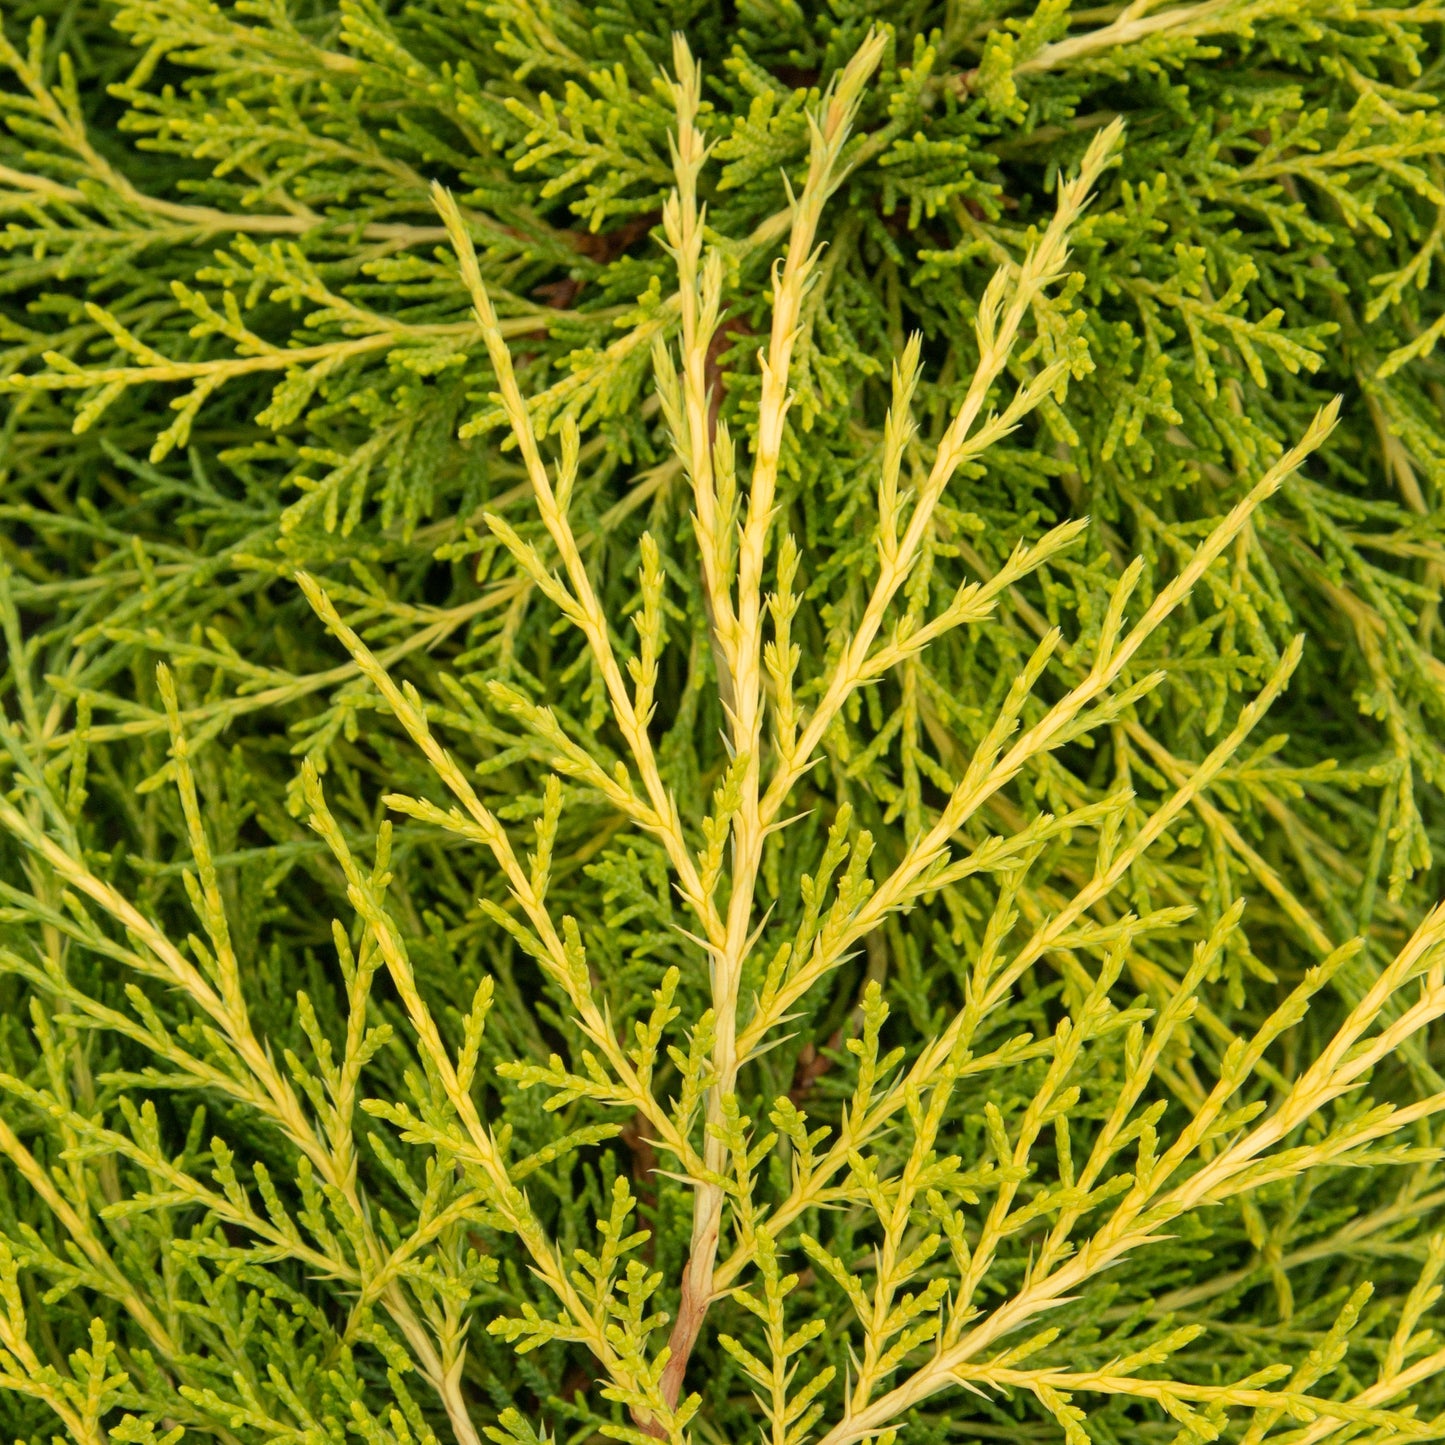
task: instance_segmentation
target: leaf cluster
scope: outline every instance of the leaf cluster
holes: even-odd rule
[[[1445,169],[1439,7],[1365,0],[1148,0],[1084,10],[1060,0],[617,2],[17,0],[0,15],[0,998],[0,1422],[15,1439],[259,1444],[951,1440],[1396,1442],[1442,1435],[1440,1105],[1441,648]]]

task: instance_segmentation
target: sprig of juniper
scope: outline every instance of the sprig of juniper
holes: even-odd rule
[[[12,270],[18,396],[6,436],[7,872],[6,1377],[20,1432],[146,1440],[182,1428],[234,1439],[590,1434],[857,1438],[894,1429],[1049,1437],[1428,1438],[1435,1427],[1433,1104],[1434,915],[1424,927],[1437,692],[1430,270],[1437,208],[1429,9],[1209,5],[1100,14],[899,13],[868,81],[849,66],[871,18],[741,9],[743,54],[713,68],[711,103],[666,28],[563,8],[498,10],[482,47],[447,6],[318,17],[137,4],[121,14],[145,61],[59,16],[92,80],[70,83],[38,33],[17,70]],[[97,424],[108,449],[65,440],[73,382],[45,378],[44,350],[127,371],[120,331],[180,366],[192,465],[137,462],[161,428],[127,382]],[[1121,80],[1147,91],[1101,199],[1068,226],[1072,270],[1042,210],[1085,193],[1032,180],[1077,168],[1121,104]],[[97,145],[96,74],[115,84],[149,151]],[[292,601],[296,568],[352,655],[329,657]],[[852,76],[860,137],[825,148]],[[1309,420],[1331,386],[1351,394],[1333,434]],[[1247,741],[1271,701],[1297,742]],[[1014,1311],[1060,1331],[993,1342]],[[666,253],[617,226],[657,211]],[[410,821],[393,838],[375,808],[384,793]],[[1066,499],[1096,520],[1050,530]],[[433,214],[433,175],[462,199]]]
[[[940,611],[914,583],[939,506],[960,466],[1018,426],[1075,364],[1066,354],[1025,375],[987,412],[1026,320],[1061,279],[1069,235],[1120,140],[1117,125],[1097,134],[1029,254],[997,271],[977,311],[979,366],[927,467],[901,486],[921,365],[916,343],[899,359],[879,469],[875,555],[855,617],[837,623],[820,671],[805,667],[791,630],[807,611],[794,589],[800,547],[775,525],[797,324],[817,275],[816,230],[880,43],[870,39],[822,98],[773,293],[746,487],[728,426],[712,415],[705,362],[721,317],[722,249],[707,245],[697,186],[707,147],[697,127],[701,77],[684,46],[675,50],[676,188],[663,220],[679,275],[680,354],[655,349],[659,396],[688,485],[729,742],[711,813],[690,825],[666,783],[649,727],[665,639],[666,582],[656,544],[643,537],[637,650],[615,639],[568,515],[581,455],[577,428],[563,424],[559,461],[549,467],[456,203],[436,194],[556,566],[500,515],[486,520],[521,571],[583,637],[624,756],[608,763],[549,709],[498,683],[490,701],[529,733],[552,768],[528,861],[441,741],[420,693],[392,675],[315,580],[301,586],[454,802],[393,794],[390,808],[492,854],[507,891],[485,911],[538,967],[573,1036],[572,1059],[497,1064],[500,1091],[543,1089],[554,1114],[586,1101],[595,1121],[559,1131],[521,1159],[473,1092],[496,980],[484,973],[453,1044],[419,985],[403,919],[388,900],[390,829],[364,867],[308,764],[301,791],[361,925],[359,947],[335,931],[348,1002],[339,1057],[304,993],[297,1002],[312,1054],[277,1061],[257,1036],[200,806],[175,681],[161,671],[174,777],[194,863],[185,886],[205,935],[181,948],[94,870],[35,748],[46,729],[33,709],[5,734],[19,791],[0,819],[30,858],[28,885],[4,885],[11,916],[53,941],[6,964],[34,988],[37,1030],[107,1030],[155,1060],[109,1083],[215,1094],[276,1135],[299,1161],[300,1209],[289,1206],[258,1157],[251,1165],[259,1207],[218,1138],[211,1186],[167,1152],[151,1105],[112,1129],[60,1081],[3,1080],[12,1097],[56,1122],[76,1158],[121,1161],[151,1181],[102,1207],[113,1220],[199,1210],[211,1224],[188,1255],[248,1274],[289,1259],[342,1283],[355,1297],[338,1343],[386,1349],[372,1312],[379,1305],[462,1441],[481,1438],[459,1385],[469,1316],[498,1269],[463,1241],[481,1224],[522,1248],[543,1298],[495,1317],[489,1330],[521,1350],[580,1344],[635,1423],[604,1426],[616,1438],[685,1440],[704,1400],[682,1388],[712,1305],[729,1297],[763,1332],[721,1341],[758,1388],[773,1441],[849,1442],[886,1434],[933,1394],[954,1387],[1028,1390],[1072,1437],[1084,1439],[1077,1393],[1153,1402],[1196,1437],[1247,1411],[1251,1439],[1295,1418],[1313,1441],[1345,1427],[1429,1439],[1434,1427],[1395,1405],[1439,1363],[1415,1337],[1440,1253],[1408,1300],[1376,1383],[1343,1396],[1320,1394],[1321,1357],[1211,1385],[1147,1373],[1178,1364],[1199,1331],[1173,1330],[1092,1370],[1039,1361],[1059,1338],[1037,1318],[1194,1212],[1312,1172],[1436,1158],[1395,1140],[1445,1106],[1445,1092],[1394,1105],[1354,1101],[1359,1084],[1445,1013],[1441,915],[1431,915],[1272,1099],[1249,1096],[1266,1059],[1359,949],[1335,949],[1255,1029],[1228,1034],[1208,1074],[1157,1087],[1176,1039],[1190,1034],[1199,989],[1241,926],[1237,906],[1215,924],[1159,1008],[1118,1007],[1112,995],[1139,938],[1181,922],[1180,907],[1101,915],[1120,883],[1230,763],[1300,661],[1297,642],[1191,778],[1139,821],[1126,790],[981,840],[967,834],[984,805],[1031,766],[1137,708],[1168,676],[1139,666],[1151,637],[1224,557],[1335,424],[1331,408],[1258,481],[1126,626],[1142,566],[1125,568],[1089,636],[1082,676],[1025,722],[1026,709],[1063,639],[1056,627],[1035,648],[952,785],[881,873],[865,870],[871,841],[839,811],[797,922],[774,922],[759,895],[768,839],[802,826],[784,815],[852,696],[956,629],[986,629],[1001,598],[1079,539],[1073,523],[1020,550],[987,582],[964,583]],[[880,1042],[889,1011],[876,979],[863,990],[852,1091],[834,1125],[810,1129],[806,1108],[780,1094],[761,1133],[747,1114],[741,1074],[847,957],[893,918],[968,880],[993,902],[958,1014],[910,1058]],[[659,842],[669,881],[693,915],[686,967],[708,978],[702,1013],[684,1016],[672,967],[629,1044],[574,919],[547,901],[567,792],[565,779]],[[664,1275],[639,1258],[649,1231],[628,1230],[636,1199],[619,1176],[590,1249],[566,1251],[520,1186],[525,1178],[618,1134],[636,1116],[691,1202],[692,1230],[667,1345],[655,1345]],[[29,1348],[24,1301],[10,1288],[7,1385],[51,1408],[76,1439],[99,1441],[106,1411],[144,1398],[128,1368],[111,1369],[104,1325],[67,1373],[40,1368]],[[90,1225],[84,1199],[7,1129],[4,1148],[76,1241],[87,1285],[125,1310],[167,1358],[176,1349],[165,1326]],[[412,1224],[375,1223],[356,1166],[357,1105],[427,1157],[422,1180],[398,1159],[387,1166],[411,1204]],[[822,1314],[788,1307],[799,1281],[779,1261],[800,1248],[852,1309],[850,1378],[801,1366],[827,1332]],[[984,1044],[1028,971],[1059,952],[1071,958],[1072,1001],[1054,1030]],[[1089,879],[1020,934],[1016,898],[1054,836],[1097,837]],[[1008,1113],[985,1097],[977,1159],[939,1152],[940,1132],[970,1084],[1004,1069],[1033,1078]],[[207,1386],[171,1384],[197,1424],[213,1411],[270,1439],[297,1435],[246,1391],[233,1407]],[[68,981],[72,945],[134,976],[121,1009]],[[403,1095],[360,1098],[372,1059],[395,1047],[412,1060]],[[367,1025],[374,977],[385,968],[398,1023]],[[197,1022],[168,1024],[142,981],[176,992]],[[147,1411],[110,1434],[145,1439],[159,1422]],[[1355,1298],[1335,1325],[1338,1357],[1364,1302]],[[504,1415],[499,1437],[533,1438],[518,1416]],[[1055,1136],[1047,1175],[1038,1177],[1045,1129]],[[849,1257],[868,1239],[874,1264],[864,1272]]]

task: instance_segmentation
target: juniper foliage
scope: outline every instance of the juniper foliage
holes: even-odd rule
[[[6,423],[0,448],[0,1425],[20,1440],[413,1445],[588,1441],[1396,1442],[1445,1436],[1441,1137],[1445,916],[1439,910],[1441,655],[1445,169],[1440,6],[1362,0],[1145,0],[1081,10],[1062,0],[610,1],[8,0],[0,43],[0,338]]]

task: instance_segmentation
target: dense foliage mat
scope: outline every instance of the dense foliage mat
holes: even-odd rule
[[[0,1434],[25,1441],[415,1445],[561,1441],[1395,1442],[1445,1437],[1445,1348],[1437,1331],[1445,1246],[1445,918],[1436,903],[1445,722],[1445,370],[1434,350],[1445,329],[1445,7],[1374,0],[1145,0],[1073,10],[1068,0],[738,0],[6,0],[0,16],[0,1195]]]

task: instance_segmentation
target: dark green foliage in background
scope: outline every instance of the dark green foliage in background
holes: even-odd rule
[[[1163,1007],[1202,940],[1213,940],[1192,1028],[1153,1086],[1171,1121],[1197,1110],[1235,1033],[1247,1037],[1321,959],[1361,938],[1254,1088],[1265,1101],[1301,1072],[1439,896],[1445,723],[1445,369],[1434,347],[1445,331],[1445,6],[1354,0],[1217,0],[1072,8],[1067,0],[608,1],[348,0],[0,2],[0,622],[1,788],[28,829],[0,837],[0,1360],[17,1327],[92,1428],[118,1440],[426,1442],[453,1429],[411,1339],[336,1263],[360,1257],[290,1138],[235,1089],[155,1056],[161,1034],[206,1057],[201,1013],[137,964],[160,955],[56,862],[71,857],[177,941],[224,916],[258,1047],[311,1100],[323,1035],[340,1052],[366,947],[338,838],[384,895],[443,1036],[461,1049],[483,975],[496,979],[474,1090],[519,1159],[578,1132],[526,1175],[530,1203],[571,1260],[629,1178],[667,1313],[688,1251],[692,1203],[638,1119],[504,1085],[494,1066],[583,1055],[575,1019],[505,926],[510,894],[491,857],[423,818],[383,830],[387,793],[449,802],[424,756],[295,584],[305,570],[398,681],[413,684],[438,735],[525,854],[554,767],[517,699],[544,703],[606,768],[625,753],[595,661],[483,516],[495,513],[554,562],[431,184],[454,194],[549,458],[581,434],[571,522],[607,620],[630,638],[648,532],[669,588],[652,741],[686,828],[697,838],[729,764],[687,484],[653,387],[654,344],[678,336],[677,273],[660,225],[673,180],[673,33],[702,66],[706,220],[724,256],[726,320],[708,355],[715,411],[744,440],[757,415],[773,272],[809,162],[809,113],[871,32],[886,40],[853,124],[797,339],[777,516],[799,547],[797,642],[818,671],[867,601],[893,360],[922,335],[915,470],[926,464],[978,366],[977,309],[994,270],[1023,261],[1095,136],[1122,115],[1126,140],[1072,234],[1069,274],[1031,314],[1004,378],[1011,388],[1063,357],[1068,377],[1015,431],[961,471],[938,510],[907,599],[932,609],[1065,519],[1088,517],[1085,534],[1011,591],[997,613],[854,695],[765,856],[759,902],[779,940],[801,928],[831,830],[853,838],[853,883],[884,878],[936,816],[1043,634],[1065,637],[1022,717],[1030,724],[1086,673],[1120,574],[1144,557],[1137,613],[1336,394],[1341,423],[1147,643],[1126,682],[1160,668],[1164,682],[1091,732],[1033,759],[970,825],[972,842],[1077,812],[1012,874],[973,879],[892,917],[811,993],[791,1036],[743,1070],[740,1107],[760,1121],[779,1096],[836,1125],[868,1055],[870,982],[889,1003],[882,1044],[912,1060],[968,1000],[968,973],[1005,913],[1026,933],[1066,904],[1228,735],[1302,633],[1303,659],[1263,725],[1090,916],[1098,934],[1049,950],[990,1021],[981,1054],[1078,1012],[1112,927],[1141,919],[1110,995],[1119,1009]],[[1346,1400],[1425,1355],[1445,1191],[1423,1117],[1370,1167],[1300,1173],[1196,1216],[1043,1320],[1062,1334],[1035,1359],[1083,1372],[1201,1327],[1172,1378],[1216,1386],[1286,1360],[1303,1389]],[[477,1428],[579,1441],[635,1428],[580,1344],[558,1339],[520,1355],[489,1322],[551,1307],[512,1239],[480,1205],[434,1225],[460,1187],[383,1116],[358,1116],[355,1169],[386,1247],[425,1232],[395,1277],[458,1350],[459,1388]],[[687,1028],[708,1008],[708,977],[662,848],[591,787],[569,785],[552,852],[551,900],[573,916],[619,1037],[646,1023],[670,967]],[[753,1386],[719,1330],[758,1350],[763,1328],[735,1301],[718,1303],[688,1368],[699,1443],[755,1438]],[[931,1398],[899,1422],[908,1441],[1064,1440],[1067,1412],[1022,1389]],[[972,1163],[993,1149],[991,1102],[1013,1138],[1048,1066],[1038,1055],[958,1083],[939,1147]],[[361,1098],[424,1097],[403,1003],[381,982],[360,1012],[376,1030]],[[1075,1400],[1100,1445],[1207,1438],[1148,1399],[1107,1392]],[[1417,1036],[1369,1080],[1373,1100],[1398,1102],[1445,1088],[1439,1034]],[[1077,1127],[1096,1130],[1127,1061],[1123,1027],[1099,1040]],[[42,1393],[0,1390],[0,1434],[40,1442],[61,1427]],[[1244,1410],[1215,1421],[1228,1439],[1325,1439],[1301,1420]],[[875,1243],[868,1219],[839,1207],[827,1248],[865,1272]],[[844,1295],[791,1241],[804,1309],[834,1319]],[[806,1345],[805,1376],[834,1365],[829,1421],[851,1362],[842,1328]],[[1026,1229],[1000,1255],[1000,1292],[1027,1274]],[[1427,1375],[1412,1384],[1423,1440],[1445,1394]],[[1400,1439],[1399,1426],[1356,1420],[1338,1438]],[[323,786],[335,837],[307,825]],[[193,883],[199,816],[214,860]]]

